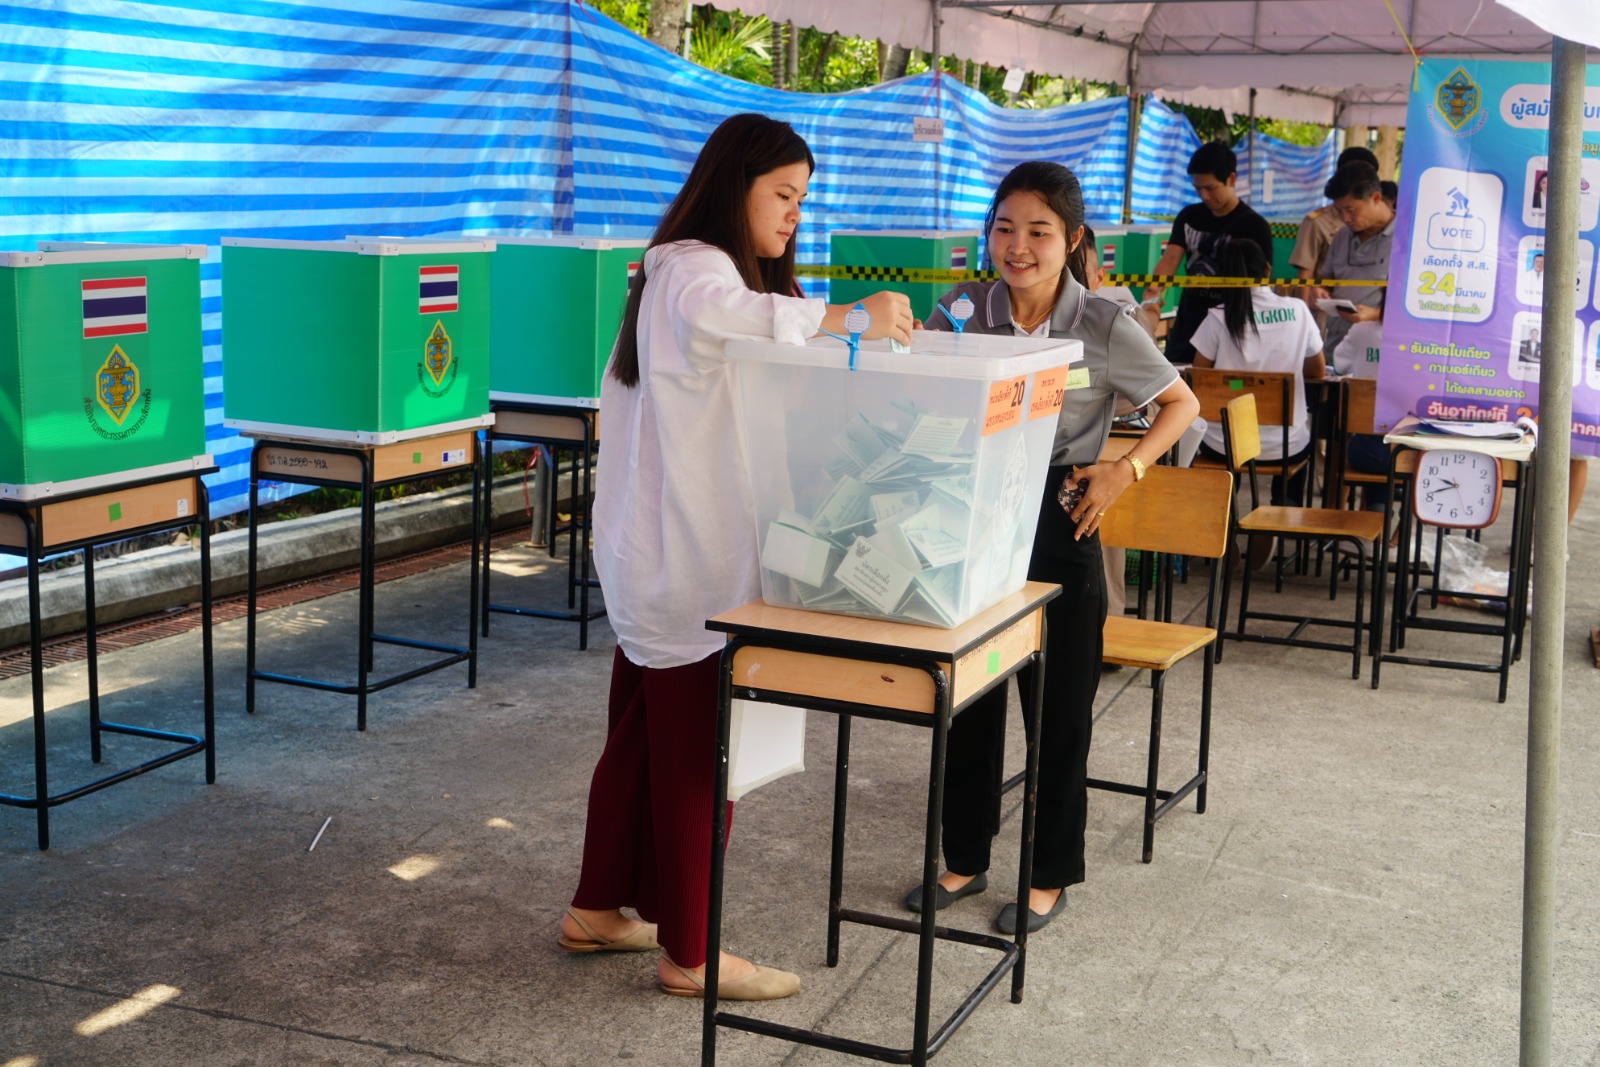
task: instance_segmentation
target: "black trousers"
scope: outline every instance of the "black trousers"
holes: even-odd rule
[[[1039,788],[1032,883],[1036,889],[1075,885],[1085,879],[1084,844],[1087,803],[1087,762],[1093,722],[1093,706],[1099,680],[1106,609],[1103,564],[1097,535],[1073,541],[1073,524],[1055,498],[1068,467],[1053,467],[1047,480],[1028,578],[1062,585],[1062,594],[1046,605],[1045,683],[1041,721]],[[991,838],[998,832],[1007,686],[1001,684],[954,718],[949,736],[942,829],[946,867],[956,874],[975,875],[989,869]],[[1032,667],[1016,675],[1024,702],[1032,695]]]

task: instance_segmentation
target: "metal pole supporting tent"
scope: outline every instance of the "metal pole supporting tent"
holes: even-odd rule
[[[1551,365],[1540,381],[1541,444],[1536,476],[1535,609],[1531,620],[1524,870],[1523,939],[1519,1062],[1522,1067],[1548,1067],[1551,1063],[1558,786],[1565,630],[1566,526],[1573,356],[1571,323],[1577,303],[1573,288],[1557,285],[1545,291],[1540,335],[1550,340]],[[1570,277],[1577,271],[1587,46],[1600,46],[1600,29],[1588,0],[1499,0],[1553,34],[1549,149],[1549,183],[1545,251],[1552,277]]]

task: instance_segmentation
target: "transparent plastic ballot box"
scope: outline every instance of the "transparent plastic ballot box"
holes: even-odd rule
[[[494,241],[432,238],[352,237],[331,241],[222,238],[223,423],[244,433],[366,444],[383,444],[488,424],[490,262]]]
[[[0,499],[31,500],[211,466],[205,443],[199,265],[205,246],[83,242],[42,242],[34,252],[0,252]]]
[[[774,605],[947,627],[959,625],[1024,585],[1064,391],[1079,384],[1071,366],[1083,357],[1077,341],[917,331],[909,352],[894,352],[887,341],[863,342],[853,370],[845,344],[827,338],[796,346],[767,342],[728,342],[727,351],[738,367],[747,467],[753,488],[764,600]]]
[[[829,265],[835,267],[866,268],[910,268],[952,271],[970,271],[979,269],[979,232],[975,230],[840,230],[830,233]],[[929,282],[908,282],[888,281],[865,276],[860,278],[831,278],[829,284],[829,302],[849,303],[882,290],[891,290],[904,293],[909,297],[915,317],[926,322],[938,298],[953,287],[954,281]]]
[[[566,236],[532,237],[497,236],[491,283],[491,324],[490,400],[597,408],[600,386],[621,322],[630,282],[641,265],[647,240]]]

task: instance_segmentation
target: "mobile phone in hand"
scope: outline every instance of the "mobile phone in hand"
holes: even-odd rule
[[[1057,499],[1059,504],[1070,516],[1082,500],[1089,486],[1089,481],[1085,478],[1074,480],[1068,476],[1063,482],[1058,492]]]

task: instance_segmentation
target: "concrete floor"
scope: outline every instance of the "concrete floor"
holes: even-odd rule
[[[193,758],[54,810],[52,850],[35,851],[33,813],[0,808],[0,1067],[487,1065],[521,1067],[638,1063],[670,1067],[699,1063],[699,1004],[656,993],[653,957],[569,957],[553,943],[554,925],[576,882],[589,772],[602,741],[611,634],[602,622],[581,654],[572,625],[496,616],[473,691],[458,666],[374,696],[368,731],[357,734],[352,698],[263,685],[256,715],[243,712],[243,622],[217,628],[217,784]],[[935,1061],[953,1065],[1505,1065],[1517,1060],[1527,660],[1518,665],[1504,706],[1490,676],[1393,665],[1376,693],[1337,654],[1231,643],[1217,672],[1210,808],[1199,816],[1188,803],[1159,824],[1154,864],[1139,863],[1140,802],[1127,796],[1091,794],[1088,883],[1072,891],[1067,915],[1033,940],[1026,1001],[987,1000]],[[741,803],[729,855],[727,947],[802,975],[802,994],[751,1013],[876,1041],[908,1044],[914,944],[908,935],[847,926],[840,967],[823,966],[833,719],[812,714],[807,771],[759,790]],[[1600,700],[1586,635],[1600,620],[1600,504],[1593,500],[1572,529],[1561,784],[1554,1063],[1600,1066]],[[919,870],[925,734],[890,724],[856,725],[846,904],[890,913]],[[199,634],[194,632],[103,657],[107,717],[185,730],[199,724]],[[354,597],[341,594],[263,616],[262,668],[353,677]],[[380,629],[449,640],[465,636],[465,568],[458,565],[379,587]],[[1142,774],[1149,694],[1142,673],[1103,675],[1091,773],[1133,779]],[[83,664],[53,668],[47,678],[54,783],[89,779]],[[0,682],[0,790],[32,792],[27,677]],[[497,554],[497,599],[555,604],[563,573],[527,548]],[[1175,773],[1193,756],[1199,668],[1188,664],[1170,678],[1164,764]],[[845,1064],[846,1057],[724,1031],[719,1063]],[[935,1011],[949,1011],[992,958],[981,950],[939,946]],[[984,930],[1005,895],[998,887],[948,912],[952,924]],[[151,741],[110,737],[106,767],[123,766],[158,749]],[[1412,648],[1490,654],[1489,642],[1417,634]],[[995,881],[1014,879],[1014,847],[999,846]],[[381,649],[379,669],[407,662],[410,652]],[[1196,580],[1179,590],[1185,608],[1204,592]],[[1326,595],[1309,586],[1286,594],[1310,603]],[[1014,795],[1003,835],[1017,832]]]

